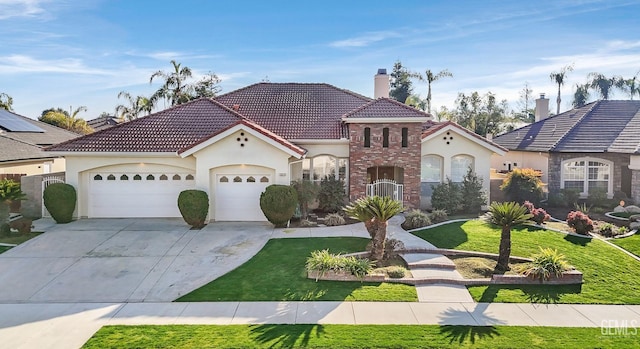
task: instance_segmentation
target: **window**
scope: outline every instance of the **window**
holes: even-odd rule
[[[107,176],[107,180],[111,181],[116,180],[116,179],[115,175],[111,174]]]
[[[302,161],[302,178],[296,178],[299,179],[312,181],[319,184],[324,177],[329,176],[342,180],[347,186],[348,182],[348,159],[344,158],[340,158],[333,156],[325,155],[322,155],[311,158],[307,158]]]
[[[248,177],[246,180],[246,182],[251,183],[255,183],[256,181],[254,177],[252,176]]]
[[[443,162],[442,157],[435,155],[427,155],[422,157],[421,168],[421,182],[436,183],[442,183],[442,164]]]
[[[103,180],[103,177],[100,175],[98,174],[94,176],[93,179],[96,180]]]
[[[261,176],[260,182],[263,183],[267,183],[269,182],[269,178],[265,176],[263,176],[262,178]]]
[[[573,159],[567,160],[562,163],[562,177],[561,188],[568,189],[573,189],[577,190],[584,196],[588,195],[590,190],[597,188],[605,191],[609,194],[612,190],[612,184],[610,180],[612,164],[610,161],[590,158],[582,158],[580,159]]]
[[[458,183],[462,182],[464,177],[469,169],[469,168],[474,169],[473,162],[473,157],[466,155],[459,155],[452,157],[451,162],[451,177],[450,177],[452,181]]]
[[[194,180],[194,176],[190,174],[188,174],[185,178],[185,180]]]
[[[404,127],[406,128],[402,128],[402,133],[401,146],[404,148],[408,147],[408,128]]]
[[[228,177],[224,176],[222,176],[221,178],[220,176],[219,182],[224,183],[230,182],[229,181]]]
[[[124,174],[120,176],[120,180],[125,180],[123,181],[129,180],[129,177],[125,174]]]
[[[164,181],[164,180],[168,180],[168,177],[164,174],[162,174],[159,178],[159,180]]]
[[[181,180],[181,176],[177,174],[175,174],[172,178],[172,180]]]
[[[383,146],[384,148],[388,148],[389,146],[389,128],[383,128]]]
[[[364,132],[364,146],[365,148],[369,148],[371,144],[371,130],[369,127],[365,127]]]
[[[238,183],[242,182],[242,178],[238,176],[236,176],[235,178],[234,176],[233,182]]]
[[[133,180],[142,180],[142,177],[138,174],[136,174],[133,178]]]
[[[146,176],[146,180],[155,180],[155,177],[151,174],[150,174]]]

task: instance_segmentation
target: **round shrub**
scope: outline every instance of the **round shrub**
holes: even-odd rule
[[[516,168],[508,174],[500,188],[507,196],[510,201],[514,201],[521,204],[525,201],[529,201],[538,205],[543,195],[543,184],[540,178],[541,174],[540,172],[532,169],[522,169]]]
[[[391,278],[402,278],[405,276],[406,270],[405,268],[398,266],[394,266],[392,267],[388,267],[386,271],[387,275]]]
[[[65,183],[54,183],[46,187],[43,194],[44,204],[54,220],[58,223],[68,223],[72,221],[77,199],[76,191],[74,187]]]
[[[447,221],[448,218],[447,211],[443,210],[435,209],[433,209],[429,216],[431,220],[432,223],[438,223],[442,222]]]
[[[419,228],[427,226],[432,224],[430,219],[428,215],[417,209],[414,209],[405,214],[405,221],[401,226],[406,230],[410,230]]]
[[[344,182],[331,176],[325,176],[321,181],[319,191],[317,195],[319,206],[324,212],[338,212],[344,207],[346,195],[345,194]]]
[[[260,206],[262,211],[268,220],[268,221],[277,226],[285,225],[293,216],[298,204],[297,193],[293,187],[284,185],[269,185],[260,196]]]
[[[205,222],[209,208],[209,201],[208,194],[201,190],[184,190],[179,194],[177,202],[179,210],[185,222],[194,228],[199,229],[205,226]]]
[[[572,228],[577,234],[586,235],[594,229],[593,223],[591,219],[586,214],[579,211],[573,211],[568,214],[567,219],[567,225]]]
[[[345,220],[340,214],[336,213],[332,213],[325,216],[324,224],[327,226],[336,226],[343,225],[345,224]]]

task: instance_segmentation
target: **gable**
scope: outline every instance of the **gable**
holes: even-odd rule
[[[423,149],[425,149],[425,144],[428,143],[434,146],[437,150],[431,153],[437,153],[438,149],[454,148],[454,153],[464,153],[469,151],[469,147],[476,147],[490,153],[495,153],[501,156],[507,152],[507,149],[484,138],[452,122],[449,121],[441,123],[437,123],[427,129],[422,136]]]

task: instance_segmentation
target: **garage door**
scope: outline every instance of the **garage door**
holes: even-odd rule
[[[219,221],[267,221],[260,208],[259,201],[261,193],[271,184],[271,176],[267,174],[259,175],[231,175],[227,174],[223,175],[219,174],[216,178],[215,205],[215,219]]]
[[[104,218],[133,217],[182,217],[177,207],[177,197],[182,190],[194,189],[195,185],[193,174],[187,173],[90,173],[89,217]]]

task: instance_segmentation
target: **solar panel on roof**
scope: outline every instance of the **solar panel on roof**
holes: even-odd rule
[[[9,131],[14,132],[37,132],[44,133],[44,130],[24,120],[18,116],[3,109],[0,109],[0,127]]]

